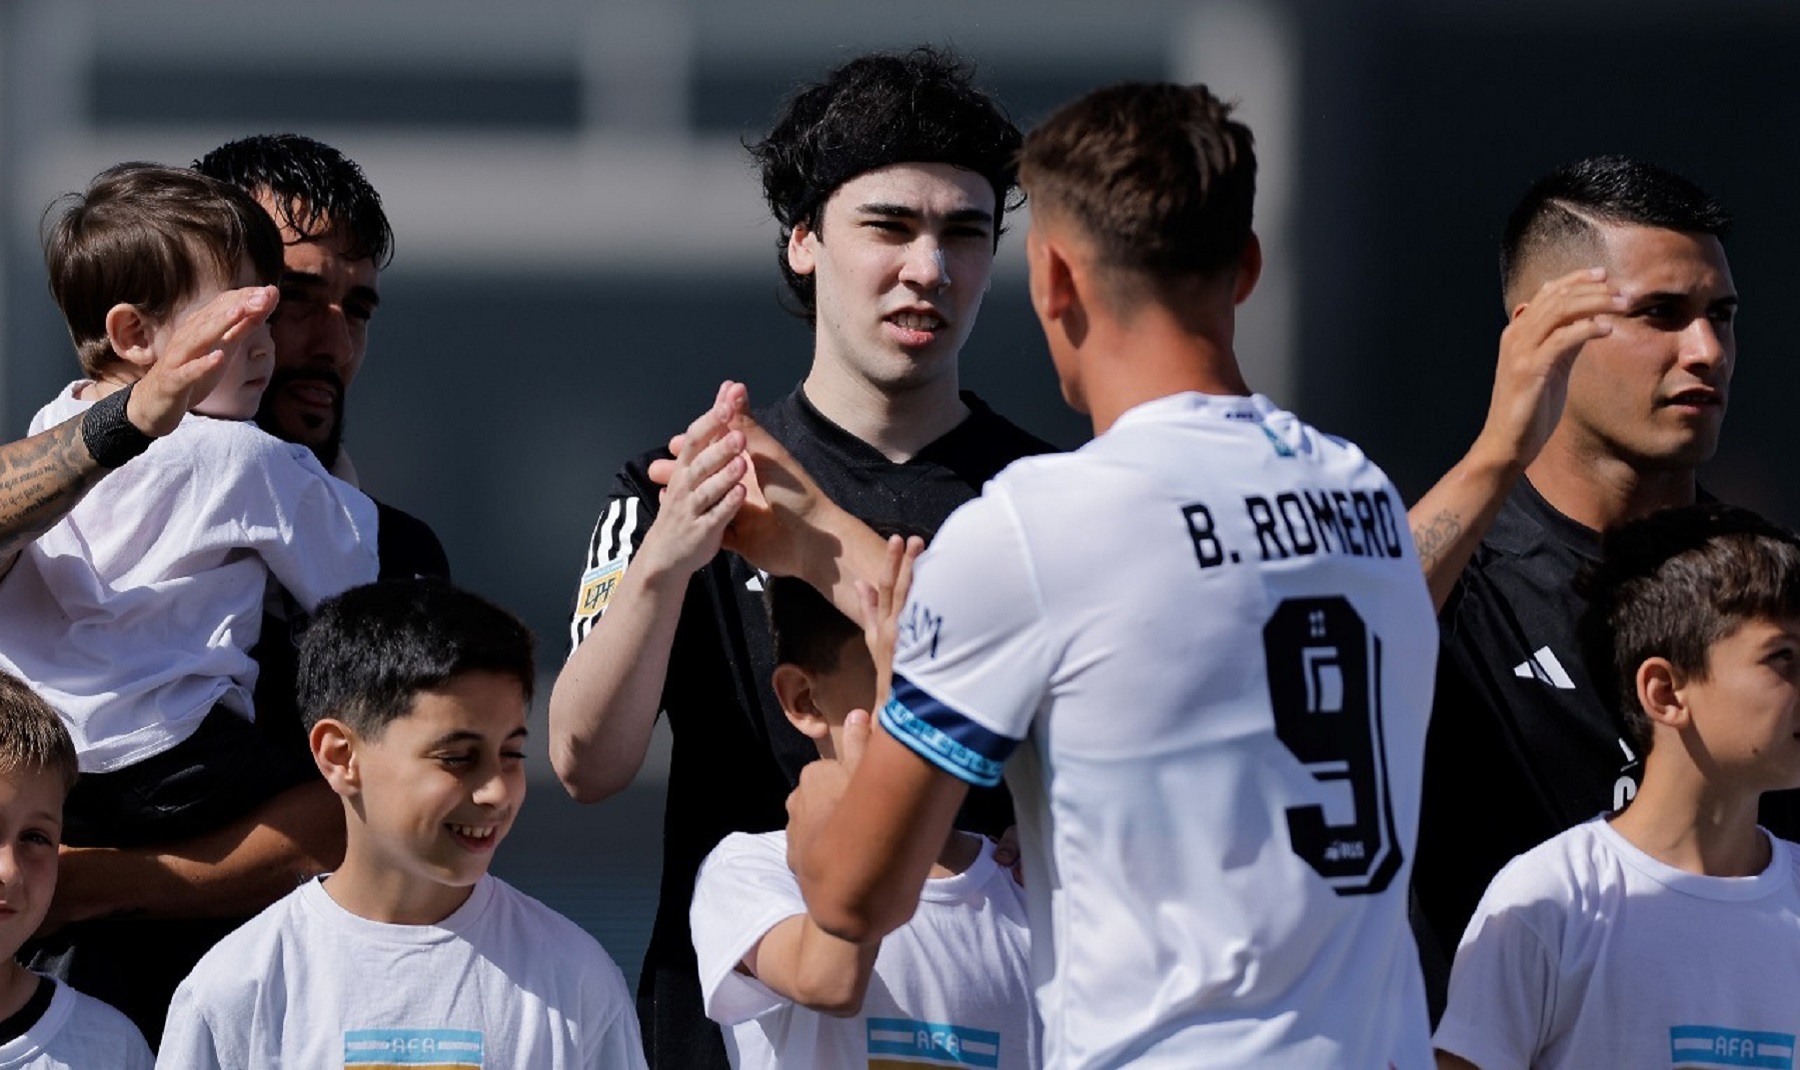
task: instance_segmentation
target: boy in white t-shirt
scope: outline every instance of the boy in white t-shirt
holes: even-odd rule
[[[376,511],[368,497],[324,472],[309,450],[274,439],[251,422],[274,365],[270,332],[260,315],[229,330],[195,392],[206,391],[169,435],[152,440],[126,416],[132,388],[155,366],[193,359],[191,332],[224,291],[261,289],[270,309],[283,265],[281,238],[269,216],[247,193],[187,169],[122,163],[55,207],[44,247],[51,286],[87,377],[63,389],[32,421],[33,434],[86,411],[82,432],[92,455],[111,472],[19,556],[0,585],[0,667],[20,676],[64,716],[85,775],[69,798],[68,837],[75,844],[117,847],[184,839],[237,818],[312,771],[297,760],[268,760],[251,722],[256,666],[249,653],[259,636],[265,592],[276,583],[305,608],[376,575]]]
[[[1624,722],[1646,757],[1643,786],[1625,811],[1575,827],[1515,859],[1492,881],[1462,939],[1452,969],[1446,1013],[1434,1037],[1439,1068],[1764,1067],[1792,1069],[1800,1018],[1800,848],[1757,827],[1758,801],[1768,791],[1800,787],[1800,539],[1742,508],[1704,504],[1655,513],[1607,535],[1583,627],[1593,677],[1616,687]]]
[[[153,1058],[141,1034],[123,1014],[106,1004],[26,969],[13,956],[45,918],[56,886],[64,800],[78,773],[74,747],[58,714],[20,680],[0,672],[0,1070],[149,1070]]]
[[[706,1013],[726,1028],[728,1054],[736,1070],[782,1067],[945,1066],[1020,1068],[1035,1066],[1036,1030],[1029,975],[1029,936],[1023,895],[1010,870],[995,863],[993,843],[971,833],[952,831],[934,862],[911,921],[882,939],[861,946],[829,935],[813,922],[788,864],[786,832],[729,835],[709,854],[698,875],[690,917]],[[892,597],[887,598],[887,639],[879,639],[881,606],[867,605],[875,626],[868,637],[805,581],[772,576],[765,588],[777,663],[772,685],[791,723],[814,741],[827,761],[837,756],[846,715],[875,701],[876,657],[892,657]]]
[[[434,1067],[631,1068],[645,1066],[634,1012],[620,971],[594,939],[568,920],[488,874],[490,860],[517,815],[526,787],[522,753],[532,684],[532,638],[522,622],[490,603],[435,580],[402,580],[361,586],[322,604],[301,643],[299,697],[316,763],[344,804],[348,828],[345,862],[334,874],[298,888],[217,944],[176,991],[157,1064],[174,1069],[430,1065]]]

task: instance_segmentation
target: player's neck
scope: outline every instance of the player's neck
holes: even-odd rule
[[[1669,755],[1662,747],[1680,748],[1680,740],[1659,740],[1648,757],[1642,786],[1629,808],[1612,819],[1613,828],[1630,843],[1656,859],[1685,872],[1718,877],[1747,877],[1761,873],[1770,863],[1770,845],[1756,823],[1760,792],[1719,788],[1684,754]]]
[[[968,870],[980,856],[982,845],[980,836],[952,829],[943,848],[928,874],[928,879],[941,879],[958,875]]]
[[[1222,333],[1197,334],[1171,318],[1146,308],[1127,326],[1095,316],[1089,338],[1083,343],[1080,370],[1083,396],[1097,435],[1105,432],[1126,411],[1159,398],[1187,392],[1243,397],[1252,393],[1240,370],[1231,345],[1229,324]]]
[[[12,1017],[24,1008],[39,985],[39,976],[9,957],[0,968],[0,1020]]]
[[[1693,469],[1644,470],[1616,457],[1586,455],[1565,438],[1554,436],[1524,472],[1534,488],[1558,512],[1595,531],[1603,531],[1662,508],[1692,504],[1696,499],[1696,481]]]
[[[366,835],[353,817],[350,823],[344,863],[323,882],[326,893],[343,909],[367,920],[396,925],[427,925],[440,923],[468,901],[474,886],[449,885],[409,872],[408,868],[389,860],[366,841]]]
[[[903,463],[961,423],[969,414],[969,408],[961,399],[958,376],[953,366],[925,382],[899,387],[874,383],[823,357],[816,359],[802,387],[808,401],[826,418],[896,463]]]

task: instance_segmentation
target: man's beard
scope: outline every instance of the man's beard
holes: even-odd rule
[[[314,380],[333,386],[334,402],[331,423],[328,434],[321,441],[298,443],[308,446],[325,469],[330,471],[338,460],[344,427],[345,394],[341,377],[329,369],[313,368],[274,371],[264,392],[255,417],[256,423],[268,433],[290,441],[276,422],[274,408],[282,391],[287,385],[299,381]]]

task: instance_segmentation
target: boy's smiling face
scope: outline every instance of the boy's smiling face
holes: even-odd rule
[[[375,740],[348,735],[349,763],[327,769],[327,776],[352,809],[345,864],[326,884],[335,898],[353,912],[395,923],[426,924],[440,921],[464,902],[475,883],[487,872],[495,849],[510,829],[526,791],[523,755],[528,704],[522,687],[511,675],[471,671],[454,677],[440,689],[418,693],[408,714],[393,720]]]
[[[51,771],[26,769],[0,774],[0,955],[9,958],[37,929],[45,917],[55,891],[65,786],[60,777]]]

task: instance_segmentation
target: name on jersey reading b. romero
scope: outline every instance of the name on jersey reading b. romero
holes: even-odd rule
[[[1215,506],[1197,502],[1181,507],[1199,564],[1203,569],[1246,561],[1268,561],[1324,553],[1366,557],[1400,558],[1404,552],[1399,517],[1404,514],[1385,491],[1326,489],[1297,489],[1269,495],[1245,495],[1240,506],[1251,527],[1247,537],[1235,523],[1221,530]]]

